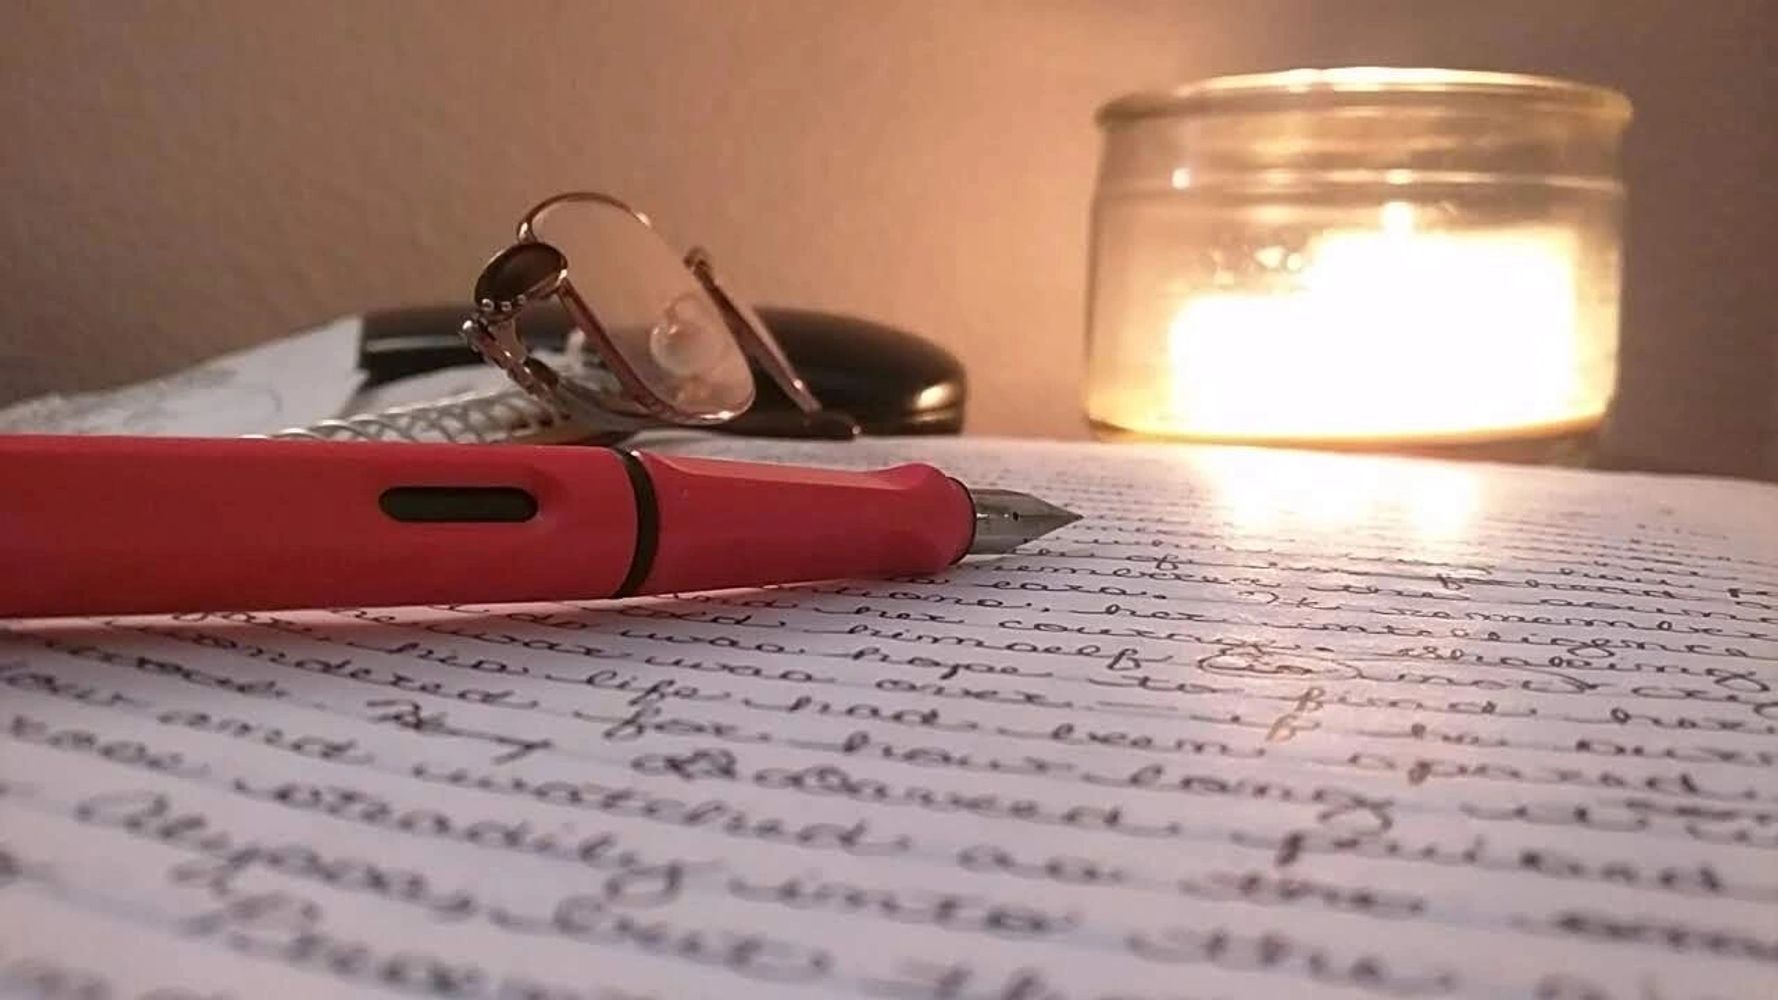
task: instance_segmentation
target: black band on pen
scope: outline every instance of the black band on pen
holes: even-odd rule
[[[628,574],[611,597],[622,598],[634,595],[651,570],[658,546],[659,524],[657,500],[647,468],[636,453],[621,449],[613,449],[622,462],[634,494],[637,518],[635,546]]]
[[[954,477],[947,477],[961,490],[969,501],[971,506],[970,527],[970,537],[959,554],[952,560],[952,564],[956,564],[972,553],[975,543],[981,520],[974,495],[967,485]]]

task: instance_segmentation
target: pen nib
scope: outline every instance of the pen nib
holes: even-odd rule
[[[975,533],[968,555],[1003,554],[1080,519],[1079,515],[1030,495],[1016,491],[995,489],[969,489],[975,508]]]

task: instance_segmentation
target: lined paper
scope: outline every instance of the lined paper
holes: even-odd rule
[[[912,1000],[1306,997],[1756,998],[1778,993],[1778,489],[1756,485],[1264,452],[958,441],[789,446],[702,442],[701,452],[866,466],[919,456],[974,484],[1027,489],[1087,517],[1024,551],[936,576],[604,603],[238,614],[0,623],[0,996],[147,998],[411,996],[553,1000],[574,998],[855,996]]]

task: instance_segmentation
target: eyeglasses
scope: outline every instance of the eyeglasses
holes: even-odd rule
[[[578,424],[592,436],[620,436],[657,426],[711,427],[734,420],[752,405],[757,391],[750,361],[770,377],[800,411],[813,436],[850,436],[857,430],[851,419],[821,406],[759,317],[718,280],[708,254],[698,247],[681,256],[668,245],[645,215],[612,196],[594,192],[571,192],[552,197],[528,211],[518,225],[517,241],[491,258],[475,284],[475,311],[460,329],[465,340],[485,359],[499,367],[534,399]],[[528,347],[521,330],[521,319],[533,309],[564,309],[574,329],[559,360],[553,364]]]

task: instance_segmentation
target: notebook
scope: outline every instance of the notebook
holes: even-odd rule
[[[1778,488],[1754,484],[1245,450],[947,440],[825,446],[714,440],[681,446],[712,454],[864,467],[920,457],[972,483],[1029,490],[1087,516],[1022,551],[932,576],[600,603],[291,612],[0,623],[0,996],[110,998],[448,997],[493,1000],[858,997],[892,1000],[1209,1000],[1213,998],[1773,998],[1778,985]]]

